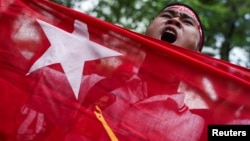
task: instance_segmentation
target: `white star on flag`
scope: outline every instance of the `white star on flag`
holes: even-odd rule
[[[73,33],[69,33],[56,27],[41,20],[37,20],[40,25],[45,33],[51,45],[46,51],[31,67],[27,75],[36,70],[49,65],[53,64],[60,63],[63,69],[73,91],[76,98],[78,98],[83,69],[85,61],[93,60],[105,57],[114,56],[118,56],[122,55],[122,54],[111,49],[109,49],[101,45],[89,40],[89,35],[87,25],[77,20],[75,20]]]

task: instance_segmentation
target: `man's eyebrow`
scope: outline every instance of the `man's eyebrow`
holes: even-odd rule
[[[195,22],[197,22],[193,17],[185,13],[180,13],[181,17],[185,19],[189,19]],[[178,12],[174,10],[166,9],[165,9],[160,13],[169,13],[173,15],[177,14]]]
[[[192,20],[196,22],[196,20],[191,16],[185,13],[181,13],[182,16],[185,20],[185,18],[188,19]]]
[[[167,13],[165,12],[175,15],[173,14],[177,14],[177,11],[173,10],[165,9],[159,13]]]

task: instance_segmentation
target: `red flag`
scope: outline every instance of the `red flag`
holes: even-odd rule
[[[0,67],[1,98],[0,109],[0,136],[1,140],[34,141],[44,140],[48,141],[61,140],[93,141],[114,140],[136,140],[178,141],[207,140],[207,124],[249,124],[250,77],[249,70],[205,55],[180,48],[170,44],[141,35],[109,23],[48,1],[36,0],[17,0],[8,2],[1,2],[0,31]]]

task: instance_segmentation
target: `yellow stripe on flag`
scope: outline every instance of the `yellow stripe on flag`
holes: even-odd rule
[[[102,114],[102,112],[100,108],[96,105],[96,111],[94,111],[95,114],[98,120],[101,122],[105,129],[111,140],[112,141],[119,141],[115,135],[112,130],[109,126],[107,122],[105,120]]]

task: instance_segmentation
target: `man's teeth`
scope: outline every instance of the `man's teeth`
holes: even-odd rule
[[[171,34],[176,35],[174,34],[176,33],[171,30],[167,30],[165,31]]]

